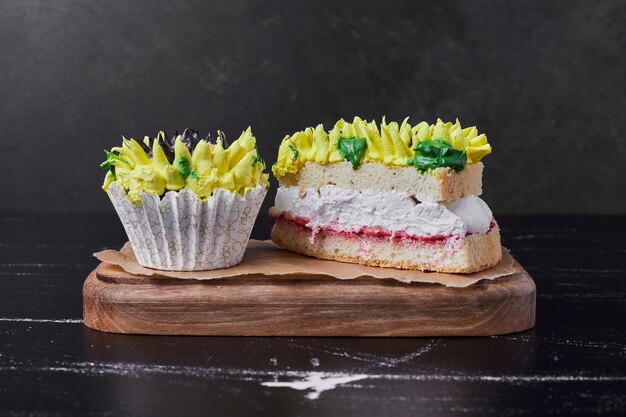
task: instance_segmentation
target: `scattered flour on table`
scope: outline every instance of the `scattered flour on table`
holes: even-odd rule
[[[47,323],[70,324],[79,324],[83,323],[83,319],[47,319],[25,318],[16,318],[0,317],[0,322],[24,322],[43,323]]]
[[[369,375],[363,374],[354,375],[346,374],[332,374],[320,372],[312,372],[303,379],[295,381],[285,381],[281,382],[277,381],[272,381],[262,382],[261,385],[268,387],[285,387],[300,390],[308,390],[312,391],[306,394],[306,398],[313,400],[318,399],[321,393],[335,388],[339,385],[341,385],[371,377]]]

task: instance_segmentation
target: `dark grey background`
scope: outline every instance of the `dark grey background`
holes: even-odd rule
[[[268,165],[274,162],[278,144],[284,135],[321,121],[329,128],[336,119],[354,117],[400,119],[409,115],[412,121],[459,118],[464,125],[476,125],[489,136],[495,152],[486,159],[484,198],[497,213],[626,213],[625,161],[626,103],[626,4],[622,1],[569,1],[547,2],[507,1],[358,2],[136,1],[0,1],[0,120],[2,127],[0,156],[2,209],[12,211],[113,211],[100,186],[104,174],[98,167],[105,149],[119,144],[121,135],[140,137],[190,126],[203,131],[222,129],[233,139],[250,124]]]

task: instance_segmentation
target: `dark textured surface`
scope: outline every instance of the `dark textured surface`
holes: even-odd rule
[[[485,198],[497,213],[557,212],[562,213],[626,213],[625,159],[626,103],[626,8],[622,1],[498,1],[361,2],[129,1],[30,0],[0,2],[0,84],[2,137],[0,188],[6,210],[111,211],[106,195],[100,191],[102,150],[117,145],[121,134],[134,137],[191,126],[202,131],[224,129],[232,139],[251,124],[264,159],[273,164],[279,140],[286,134],[321,121],[329,127],[338,117],[401,118],[407,115],[414,120],[459,117],[464,124],[475,124],[489,136],[495,153],[487,159]]]
[[[537,325],[533,330],[513,335],[482,338],[262,338],[126,336],[98,333],[81,324],[81,288],[83,280],[98,262],[89,254],[105,247],[118,247],[126,237],[116,217],[107,215],[45,216],[0,215],[0,416],[45,415],[65,416],[154,415],[248,415],[355,416],[466,415],[489,416],[538,415],[624,415],[626,411],[626,340],[625,247],[626,217],[499,217],[504,242],[537,283]],[[270,381],[295,382],[316,375],[327,378],[346,374],[364,377],[323,392],[316,401],[307,397],[313,391],[261,385]],[[263,216],[253,237],[266,238],[270,220]]]

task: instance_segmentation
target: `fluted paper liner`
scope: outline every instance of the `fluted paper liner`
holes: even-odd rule
[[[93,254],[102,262],[117,265],[129,273],[154,279],[167,278],[206,280],[222,278],[235,278],[250,275],[259,275],[278,278],[285,277],[311,278],[322,277],[341,279],[369,278],[374,279],[392,279],[406,283],[441,284],[450,287],[467,287],[482,280],[493,280],[525,271],[512,257],[505,248],[502,248],[502,259],[496,266],[480,272],[465,274],[440,273],[377,267],[337,262],[304,256],[281,248],[270,241],[250,240],[244,259],[240,264],[224,270],[187,272],[157,271],[142,267],[135,258],[133,252],[127,243],[121,250],[107,250]]]
[[[145,193],[141,195],[142,204],[138,205],[129,200],[124,189],[117,185],[113,185],[108,189],[108,194],[123,225],[138,263],[143,267],[174,271],[189,271],[210,270],[230,267],[241,262],[257,215],[267,191],[266,186],[260,185],[243,196],[223,189],[217,189],[206,202],[202,202],[194,192],[188,189],[167,192],[162,198],[153,194]]]

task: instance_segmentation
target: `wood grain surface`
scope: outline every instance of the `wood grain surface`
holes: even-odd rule
[[[138,334],[258,336],[487,336],[523,331],[533,327],[535,322],[535,284],[529,275],[516,263],[517,273],[490,281],[485,280],[465,288],[452,288],[437,284],[402,283],[391,280],[366,279],[339,280],[321,276],[281,276],[253,275],[205,281],[153,278],[134,276],[111,264],[101,263],[86,279],[83,289],[84,322],[91,328],[107,332]],[[310,259],[303,257],[303,263]]]

